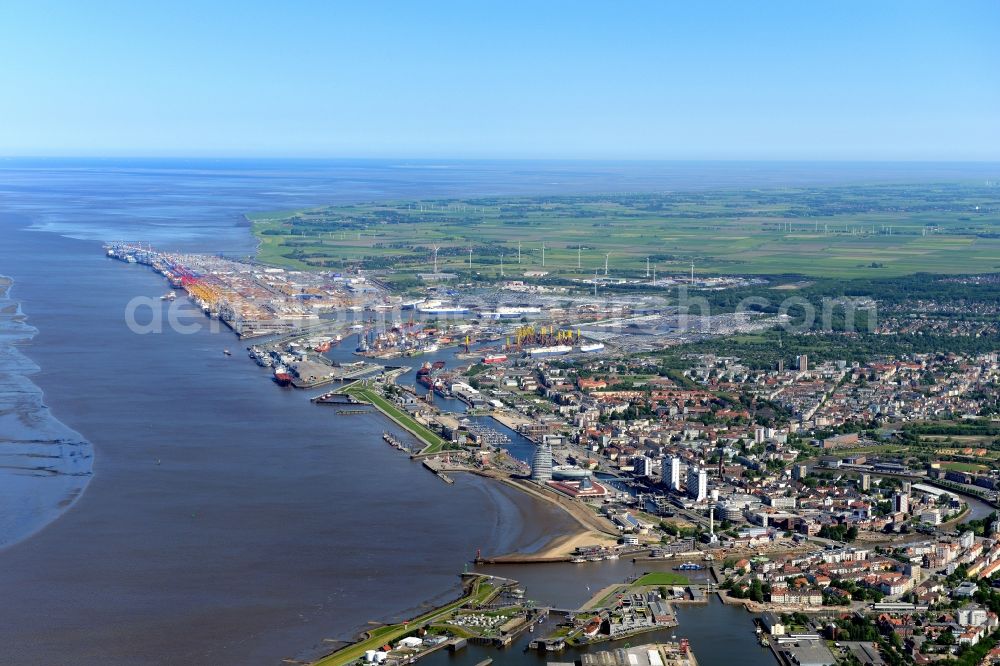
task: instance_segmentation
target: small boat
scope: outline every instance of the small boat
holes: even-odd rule
[[[230,350],[228,349],[224,349],[223,352],[223,354],[227,356],[231,356],[232,354]]]
[[[702,565],[691,562],[686,562],[674,568],[674,570],[679,571],[695,571],[703,569]]]

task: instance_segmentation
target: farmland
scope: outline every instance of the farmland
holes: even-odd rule
[[[379,202],[247,215],[261,244],[259,260],[292,268],[338,270],[356,267],[406,274],[432,271],[434,248],[438,248],[438,270],[469,275],[469,248],[473,248],[471,272],[485,278],[498,277],[502,260],[507,275],[542,268],[554,277],[585,277],[604,270],[606,258],[611,277],[645,277],[647,256],[660,275],[689,273],[693,261],[696,274],[792,274],[835,278],[886,277],[922,272],[947,273],[994,272],[1000,270],[1000,189],[983,185],[942,184],[938,185],[896,185],[654,194],[488,198],[457,200]]]

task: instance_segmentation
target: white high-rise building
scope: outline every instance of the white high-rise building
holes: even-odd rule
[[[652,476],[653,467],[652,460],[646,456],[637,456],[632,459],[634,474],[638,476],[648,477]]]
[[[538,481],[546,481],[552,479],[552,454],[551,445],[544,443],[537,446],[536,450],[533,457],[531,467],[531,479]]]
[[[700,467],[692,466],[688,469],[687,482],[687,496],[698,502],[704,501],[707,497],[707,473],[705,469]]]
[[[665,461],[664,474],[664,481],[670,490],[679,491],[681,490],[680,458],[675,456]]]

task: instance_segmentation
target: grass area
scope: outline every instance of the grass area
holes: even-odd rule
[[[990,435],[927,435],[921,434],[921,442],[934,443],[947,443],[951,444],[955,447],[964,447],[966,446],[974,448],[990,445],[994,441],[995,437]]]
[[[358,385],[353,385],[343,391],[360,400],[370,403],[378,408],[426,444],[420,453],[435,453],[441,451],[447,443],[442,438],[425,426],[419,423],[403,411],[372,389]]]
[[[690,580],[685,576],[675,572],[651,572],[644,575],[632,583],[632,587],[687,585]]]
[[[445,606],[433,610],[409,621],[406,625],[401,624],[389,625],[369,631],[367,638],[342,649],[315,662],[312,666],[343,666],[363,657],[368,649],[378,649],[385,644],[394,642],[426,624],[432,624],[445,618],[457,609],[466,604],[479,605],[498,591],[492,584],[477,582],[469,594]],[[488,593],[484,594],[482,588],[488,588]]]
[[[601,597],[586,604],[585,608],[592,609],[606,608],[614,604],[618,596],[628,594],[636,588],[682,585],[686,585],[690,582],[687,577],[677,573],[669,572],[651,572],[644,575],[632,583],[619,585],[609,589],[609,591]]]
[[[487,583],[482,583],[478,585],[476,593],[473,598],[473,603],[478,606],[484,604],[496,594],[498,590],[494,585]]]
[[[299,269],[383,268],[411,274],[430,271],[434,246],[440,247],[438,264],[441,271],[497,277],[502,254],[506,271],[541,268],[541,242],[545,240],[545,270],[556,276],[586,277],[603,264],[607,252],[614,275],[644,276],[647,256],[662,274],[686,274],[694,260],[697,273],[788,274],[837,277],[885,277],[923,272],[950,273],[992,272],[1000,269],[1000,224],[995,191],[978,184],[943,184],[935,185],[877,185],[611,195],[532,197],[492,197],[461,201],[381,202],[247,215],[261,244],[259,260]],[[474,246],[472,270],[468,264],[468,246]]]
[[[976,473],[989,470],[989,466],[978,464],[953,461],[941,461],[939,464],[943,469],[971,473]]]
[[[595,602],[587,604],[585,607],[591,609],[607,608],[615,599],[619,595],[627,591],[628,587],[624,585],[615,588],[610,592]]]

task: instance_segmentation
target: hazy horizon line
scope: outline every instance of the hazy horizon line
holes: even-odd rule
[[[157,154],[138,153],[109,155],[91,154],[38,154],[0,155],[0,160],[6,161],[25,160],[108,160],[125,159],[148,160],[278,160],[329,161],[347,161],[492,162],[635,163],[737,163],[805,163],[828,164],[1000,164],[1000,158],[838,158],[824,157],[683,157],[671,158],[607,157],[548,157],[526,156],[521,157],[473,156],[412,156],[304,155],[284,154],[280,155],[260,154],[255,155],[241,154],[200,154]]]

